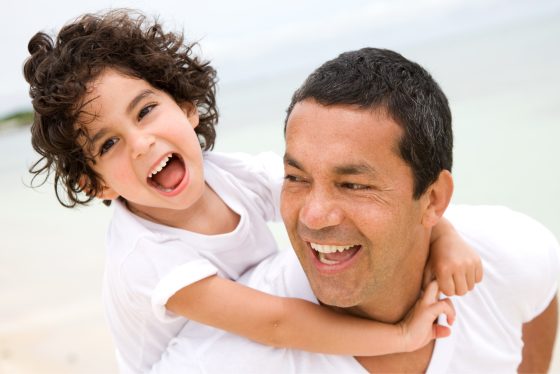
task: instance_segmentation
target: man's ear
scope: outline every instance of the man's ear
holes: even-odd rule
[[[423,196],[426,199],[427,205],[422,218],[422,224],[427,227],[432,227],[436,225],[439,220],[443,215],[449,204],[452,196],[454,187],[452,175],[448,170],[442,170],[437,179],[428,189]]]
[[[183,111],[187,116],[187,117],[193,128],[197,127],[199,123],[199,115],[197,106],[192,102],[188,101],[184,102],[179,104],[179,105]]]

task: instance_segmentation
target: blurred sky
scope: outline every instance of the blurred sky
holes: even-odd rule
[[[211,58],[223,84],[303,68],[309,69],[340,52],[372,44],[373,39],[380,45],[389,45],[395,48],[465,33],[511,22],[521,18],[525,20],[560,11],[560,2],[556,0],[529,1],[515,0],[421,0],[417,1],[389,0],[366,1],[362,0],[331,1],[309,0],[258,1],[254,0],[220,1],[160,0],[156,1],[74,0],[55,0],[47,1],[16,0],[3,3],[3,19],[0,25],[0,44],[2,48],[0,63],[0,117],[16,110],[28,108],[27,87],[21,73],[23,62],[27,56],[27,42],[36,31],[55,32],[66,22],[85,12],[93,12],[112,7],[125,7],[139,9],[150,15],[159,15],[168,27],[184,30],[190,40],[200,40],[204,57]]]

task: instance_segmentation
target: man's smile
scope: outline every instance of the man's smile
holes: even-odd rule
[[[313,242],[307,242],[307,243],[313,254],[314,263],[320,271],[333,272],[342,270],[350,265],[356,254],[358,254],[362,247],[360,244],[333,245],[327,244],[321,244]]]

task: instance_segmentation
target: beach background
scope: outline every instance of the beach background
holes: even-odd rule
[[[184,29],[188,40],[200,40],[202,56],[212,60],[220,78],[218,101],[221,113],[216,150],[256,152],[271,150],[283,153],[282,122],[291,94],[316,66],[344,51],[369,46],[392,48],[429,69],[448,96],[454,118],[456,203],[505,205],[534,217],[560,238],[560,93],[560,1],[475,0],[431,1],[284,1],[280,2],[236,1],[133,1],[88,0],[79,2],[60,0],[45,2],[22,0],[3,5],[5,17],[0,26],[0,117],[29,108],[26,85],[20,73],[28,40],[37,30],[53,31],[80,13],[111,7],[133,7],[158,16],[169,28]],[[104,256],[104,233],[112,211],[100,204],[71,210],[58,206],[50,182],[38,189],[30,189],[27,168],[36,158],[30,145],[28,128],[0,126],[0,300],[0,374],[41,373],[116,373],[112,343],[103,318],[100,293]],[[557,341],[551,372],[560,373],[560,348]],[[280,224],[272,226],[283,248],[289,246]]]

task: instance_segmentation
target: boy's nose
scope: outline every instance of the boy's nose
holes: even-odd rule
[[[134,139],[132,143],[132,155],[134,159],[138,158],[147,153],[150,149],[155,143],[155,137],[150,134],[138,134]]]

